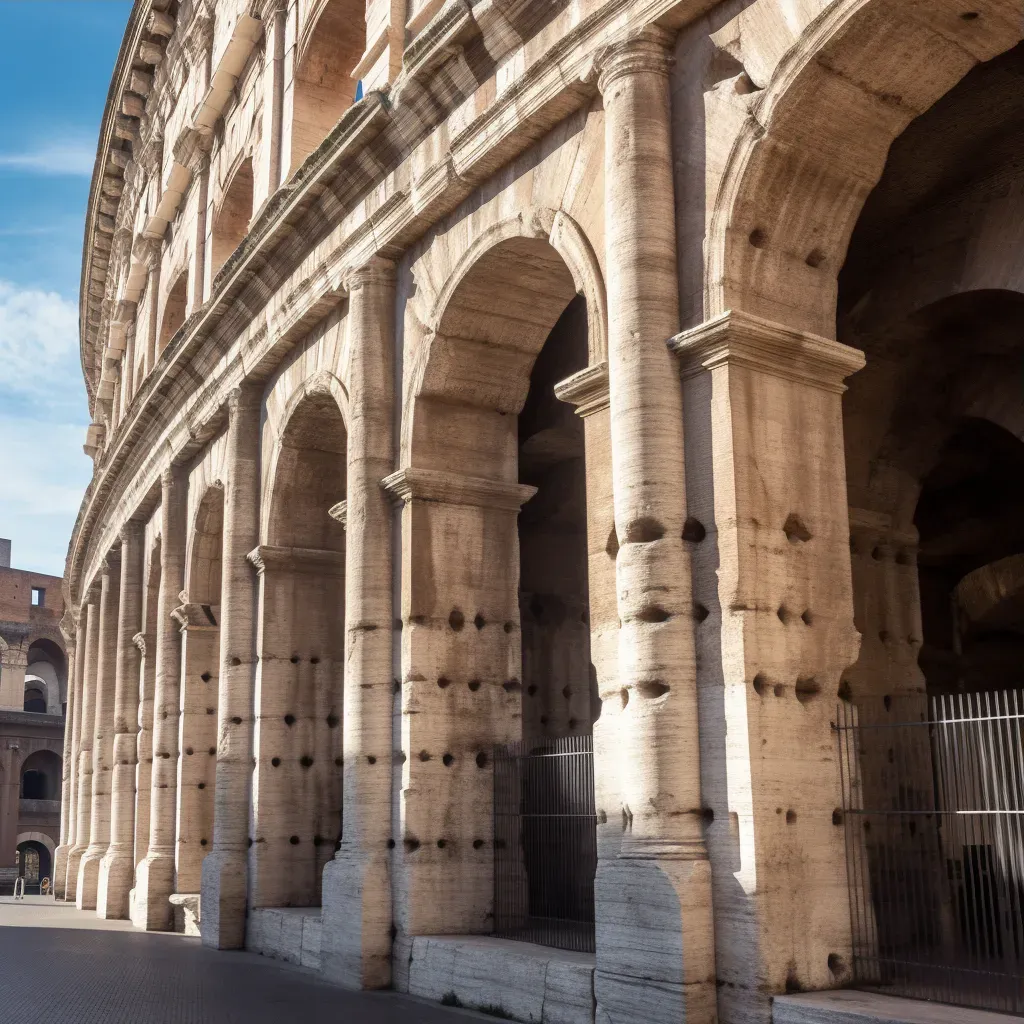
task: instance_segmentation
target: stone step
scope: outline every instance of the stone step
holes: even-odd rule
[[[772,1024],[1021,1024],[1021,1017],[931,1002],[900,998],[877,993],[849,990],[836,991],[775,997],[773,1004]]]

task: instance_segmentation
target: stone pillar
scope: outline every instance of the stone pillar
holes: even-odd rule
[[[77,900],[78,877],[81,860],[89,845],[92,792],[92,753],[95,718],[95,695],[100,615],[98,594],[94,588],[83,603],[82,616],[85,626],[85,647],[81,688],[82,696],[79,706],[81,711],[80,720],[76,722],[77,764],[76,769],[75,844],[68,853],[65,892],[65,900]]]
[[[0,709],[24,711],[25,678],[27,665],[27,655],[24,650],[11,644],[0,651]]]
[[[620,713],[618,723],[624,830],[619,857],[599,861],[595,887],[597,934],[595,993],[599,1018],[612,1022],[630,1020],[708,1022],[715,1020],[715,979],[710,867],[703,839],[690,558],[682,537],[686,514],[681,397],[666,343],[679,327],[669,80],[671,35],[656,29],[612,47],[604,56],[599,82],[605,106],[605,211],[609,324],[609,385],[618,598]]]
[[[258,543],[260,491],[260,440],[261,386],[247,383],[233,392],[229,401],[226,455],[227,477],[224,510],[216,783],[213,849],[203,862],[202,874],[201,923],[203,944],[219,948],[240,948],[244,945],[247,889],[250,786],[252,772],[253,686],[255,651],[255,582],[246,556]]]
[[[114,738],[114,713],[119,605],[119,581],[117,555],[109,555],[101,573],[101,589],[99,611],[98,651],[95,684],[95,698],[92,761],[93,766],[89,844],[80,861],[75,905],[80,909],[96,909],[101,858],[107,853],[110,839],[111,774]]]
[[[159,311],[160,269],[161,249],[157,243],[146,247],[146,261],[148,268],[148,279],[146,289],[146,300],[148,312],[148,328],[145,353],[143,379],[152,370],[158,357],[159,331]]]
[[[142,604],[142,525],[130,520],[121,531],[121,560],[120,603],[117,630],[116,676],[114,704],[114,725],[110,844],[100,866],[97,912],[100,918],[126,919],[129,914],[129,895],[134,879],[136,740],[138,712],[139,651],[133,639],[141,624]]]
[[[148,852],[137,868],[135,894],[131,909],[133,924],[147,930],[168,930],[172,919],[169,897],[174,891],[174,869],[177,792],[176,785],[181,654],[179,629],[170,612],[179,604],[179,594],[183,588],[186,550],[187,476],[182,467],[172,466],[163,472],[161,502],[161,571],[156,634],[156,672],[154,702],[153,760],[151,786],[150,835]]]
[[[140,653],[138,689],[138,707],[137,758],[135,782],[135,808],[134,863],[136,868],[148,853],[151,816],[151,786],[153,755],[153,707],[155,676],[154,665],[155,660],[152,642],[146,640],[146,632],[139,632],[132,639]]]
[[[344,766],[342,846],[324,871],[323,899],[322,972],[351,988],[387,988],[391,980],[391,893],[388,843],[391,837],[391,769],[393,689],[392,646],[392,508],[381,483],[394,467],[393,427],[395,404],[394,359],[395,271],[392,263],[379,259],[349,275],[349,407],[346,506],[345,651],[343,736]]]
[[[734,311],[672,340],[682,365],[690,513],[705,538],[694,545],[694,589],[703,620],[698,627],[703,788],[709,816],[708,839],[713,866],[719,1014],[723,1021],[770,1022],[773,993],[832,987],[850,978],[851,946],[843,828],[838,753],[831,727],[842,673],[856,658],[859,639],[854,627],[841,395],[844,378],[864,365],[861,352]]]
[[[186,602],[171,613],[180,626],[182,647],[177,787],[178,793],[175,862],[175,892],[182,895],[198,894],[200,890],[202,862],[210,848],[213,832],[214,793],[217,731],[217,703],[219,648],[219,607]]]
[[[210,280],[208,272],[209,233],[212,228],[209,205],[210,157],[204,153],[195,160],[194,180],[197,191],[197,211],[194,229],[194,253],[189,279],[188,316],[198,310],[210,295]]]
[[[254,192],[254,210],[258,211],[274,194],[281,184],[285,54],[285,37],[287,17],[285,0],[263,0],[260,16],[264,26],[262,133],[262,151],[255,171]]]
[[[68,699],[65,717],[64,749],[62,767],[61,820],[60,843],[54,853],[53,873],[53,892],[56,900],[65,900],[68,853],[74,844],[74,772],[73,768],[76,749],[75,729],[78,716],[77,709],[81,700],[81,680],[84,657],[84,622],[79,615],[73,645],[68,643],[68,654],[71,661],[71,669],[69,673]]]

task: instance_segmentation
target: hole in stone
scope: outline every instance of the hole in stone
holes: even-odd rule
[[[323,838],[319,835],[315,835],[313,839],[313,845],[318,848],[323,842]]]
[[[454,762],[454,756],[450,753],[445,753],[442,758],[443,764],[446,766],[451,766]]]
[[[305,769],[307,769],[312,766],[314,762],[313,758],[308,755],[303,755],[299,760],[300,765]]]
[[[871,552],[871,558],[877,561],[881,560],[883,556],[883,552],[881,546],[875,546]]]
[[[782,684],[775,684],[773,688],[774,696],[778,698],[784,696],[785,692],[785,686]]]
[[[192,747],[187,747],[186,750],[186,754],[190,756],[194,753],[194,751]]]
[[[545,725],[549,722],[547,716],[543,715],[541,715],[539,720],[541,725]]]
[[[213,756],[215,756],[216,752],[216,748],[211,746],[208,750],[208,755]]]
[[[477,753],[475,760],[478,768],[485,768],[489,762],[486,754],[483,750]]]
[[[812,268],[818,268],[822,266],[826,259],[825,253],[821,249],[815,248],[808,255],[805,260],[806,265]]]
[[[208,840],[204,838],[200,840],[200,844],[203,848],[204,847],[208,845]]]
[[[778,619],[784,624],[788,623],[789,613],[785,606],[780,606],[777,612]]]
[[[570,718],[568,722],[568,727],[570,731],[576,730],[578,722],[576,718]]]
[[[477,630],[482,630],[486,624],[486,620],[481,613],[477,613],[474,619],[474,625]]]
[[[693,619],[698,623],[702,623],[709,617],[710,613],[707,607],[698,602],[694,602],[692,611]]]
[[[208,672],[203,672],[200,677],[203,682],[209,682],[213,676]]]
[[[460,631],[464,628],[465,620],[463,613],[458,609],[454,609],[449,616],[449,626],[455,631]]]
[[[407,850],[414,852],[419,848],[420,844],[419,840],[412,837],[408,837],[404,840],[404,844]]]
[[[879,640],[883,643],[887,643],[890,639],[891,634],[886,630],[881,630],[878,634]]]
[[[431,759],[431,755],[425,750],[421,750],[418,756],[421,762],[426,762]]]
[[[562,690],[562,696],[567,700],[571,699],[572,693],[572,689],[568,684]]]
[[[605,549],[606,553],[610,559],[614,560],[617,556],[620,547],[615,526],[613,525],[609,533],[606,543]]]
[[[832,813],[832,824],[835,826],[839,826],[843,824],[843,814],[840,808],[835,808]]]
[[[642,517],[629,525],[626,537],[627,543],[649,543],[657,541],[663,538],[665,533],[663,525],[652,517]]]
[[[976,20],[980,17],[979,13],[974,11],[968,11],[970,12],[965,12],[960,15],[961,20],[967,21],[971,21]]]
[[[907,566],[913,564],[913,559],[910,553],[906,549],[901,549],[896,553],[895,560],[896,563],[902,566]]]
[[[299,656],[295,655],[294,655],[290,658],[290,662],[293,664],[298,664],[300,660]]]
[[[215,708],[207,708],[206,710],[206,714],[209,715],[213,715],[217,712]]]
[[[320,658],[315,656],[310,658],[310,664],[315,665],[319,664],[320,660]]]
[[[748,239],[753,248],[762,249],[767,241],[767,236],[764,230],[760,228],[756,228],[750,232]]]
[[[890,711],[892,704],[892,699],[890,695],[883,695],[883,704],[886,711]]]
[[[706,529],[700,521],[692,517],[685,519],[682,535],[682,540],[696,543],[700,543],[706,538]]]
[[[811,539],[812,535],[803,522],[795,513],[791,513],[787,519],[783,526],[783,531],[789,541],[794,544],[801,543],[805,543]]]
[[[239,716],[233,716],[231,720],[233,724],[237,725],[242,723],[242,718]]]
[[[437,681],[438,688],[444,689],[450,685],[450,680],[446,677],[441,676]]]
[[[401,684],[397,679],[393,681],[393,693],[396,694],[400,693],[401,689]]]
[[[290,845],[298,845],[300,841],[298,835],[292,835],[289,839]]]
[[[629,702],[629,691],[627,687],[622,687],[619,692],[621,706],[624,710]]]
[[[279,767],[281,763],[281,758],[276,756],[271,759],[271,763],[274,768]]]
[[[791,809],[787,809],[785,819],[787,824],[793,824],[797,819],[797,815],[795,811]]]
[[[843,973],[845,969],[843,958],[839,955],[835,953],[830,953],[827,958],[827,965],[830,972],[834,975],[839,975]]]
[[[513,678],[508,680],[501,685],[506,692],[514,692],[521,689],[521,682],[517,679]]]
[[[439,839],[436,844],[438,848],[444,849],[446,845],[446,841],[443,839]]]
[[[607,811],[601,810],[598,814],[598,824],[606,824],[608,819],[607,816]]]
[[[334,762],[335,766],[339,767],[343,766],[343,757],[335,757]]]
[[[200,790],[204,790],[206,787],[206,783],[204,782],[199,782],[197,788]]]
[[[284,721],[287,726],[292,726],[295,722],[295,716],[289,713],[284,716]]]
[[[764,696],[768,687],[768,682],[766,678],[763,674],[759,673],[754,678],[752,684],[755,691],[759,696]]]
[[[394,849],[396,844],[393,838],[389,838],[386,845],[388,849]]]
[[[785,993],[792,994],[803,991],[803,986],[798,979],[794,968],[791,967],[788,972],[785,983]]]
[[[338,726],[339,722],[339,718],[332,713],[327,716],[326,722],[329,728],[334,728]]]
[[[848,702],[852,699],[852,687],[848,679],[842,679],[836,695],[843,701]]]
[[[805,610],[801,615],[801,619],[806,626],[811,626],[813,621],[813,617],[809,610]]]
[[[527,689],[527,694],[532,697],[536,694],[537,690],[537,686],[534,684],[530,684]]]
[[[641,609],[637,614],[637,618],[641,621],[647,623],[662,623],[666,621],[671,617],[669,612],[658,605],[649,605]]]
[[[820,694],[820,686],[813,677],[799,678],[796,683],[795,692],[797,699],[803,704],[807,704]]]
[[[402,750],[394,752],[393,759],[396,764],[404,764],[407,759],[406,753]]]
[[[367,755],[367,762],[371,765],[376,764],[377,758],[373,755]]]
[[[636,684],[636,688],[641,697],[648,699],[656,699],[661,697],[669,692],[670,687],[662,682],[656,680],[654,681],[644,681]]]
[[[474,849],[481,849],[484,845],[484,841],[480,839],[475,839],[472,844]]]
[[[241,665],[241,660],[236,657],[231,658],[231,665],[236,667]]]
[[[476,692],[480,688],[481,684],[480,680],[473,679],[469,681],[467,685],[469,690],[472,692]]]
[[[503,629],[506,634],[512,633],[515,627],[515,623],[508,621],[503,624]]]

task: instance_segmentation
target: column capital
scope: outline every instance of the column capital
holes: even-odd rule
[[[208,605],[187,601],[170,611],[171,618],[178,624],[180,632],[194,630],[215,630],[219,628],[219,621],[220,611],[219,606]]]
[[[343,283],[349,294],[363,287],[375,285],[390,286],[394,284],[396,276],[396,264],[392,261],[379,256],[375,256],[361,266],[350,268],[343,273]]]
[[[254,381],[245,380],[231,390],[228,396],[227,405],[229,415],[233,415],[241,411],[258,409],[262,402],[262,384]]]
[[[669,348],[679,359],[681,376],[685,379],[726,364],[742,366],[839,394],[845,391],[844,379],[865,366],[865,355],[860,351],[832,340],[806,333],[739,311],[728,311],[718,317],[669,339]]]
[[[147,640],[145,632],[138,632],[131,637],[132,641],[144,657],[147,652]]]
[[[287,12],[288,0],[249,0],[248,11],[249,16],[262,21],[266,23],[275,16]]]
[[[576,412],[581,418],[586,418],[595,413],[609,408],[610,399],[608,363],[606,359],[589,366],[556,384],[554,389],[556,397],[563,402],[575,406]]]
[[[332,518],[341,523],[343,529],[347,529],[347,519],[348,503],[346,499],[331,507],[328,511],[328,515]]]
[[[408,503],[414,500],[430,501],[447,504],[481,507],[516,512],[538,491],[536,487],[448,472],[408,467],[385,478],[380,485],[398,503]]]
[[[625,39],[611,44],[601,53],[596,62],[598,74],[598,89],[604,95],[611,84],[623,76],[641,73],[652,73],[667,76],[675,61],[672,53],[675,37],[672,33],[657,26],[652,25]]]
[[[164,468],[161,472],[160,476],[162,489],[165,492],[173,486],[183,483],[185,479],[185,471],[184,467],[172,463]]]
[[[137,543],[141,540],[144,526],[140,521],[129,519],[121,527],[118,534],[122,545]]]

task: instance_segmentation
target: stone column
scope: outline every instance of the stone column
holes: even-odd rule
[[[136,868],[148,853],[151,816],[151,786],[153,755],[153,705],[155,680],[153,647],[145,632],[139,632],[132,639],[140,654],[138,689],[138,707],[137,758],[135,782],[135,808],[134,863]]]
[[[285,54],[285,37],[287,17],[285,0],[262,0],[259,14],[264,25],[263,82],[264,91],[262,111],[262,149],[255,171],[254,194],[254,209],[258,211],[274,194],[281,184]]]
[[[187,475],[180,466],[172,466],[163,471],[161,502],[161,571],[156,634],[156,671],[154,703],[153,759],[151,785],[150,840],[147,856],[138,864],[134,899],[131,910],[133,924],[147,930],[168,930],[172,919],[169,897],[174,892],[174,869],[177,790],[176,784],[181,653],[179,629],[170,612],[179,604],[179,594],[183,588],[186,551]]]
[[[120,603],[117,630],[116,674],[114,708],[113,771],[112,783],[110,845],[101,863],[97,907],[98,917],[124,919],[129,915],[129,894],[134,878],[136,739],[138,716],[139,651],[133,640],[141,624],[142,594],[142,525],[130,520],[121,531],[121,560]]]
[[[864,365],[861,352],[734,311],[672,340],[682,366],[691,513],[705,538],[694,545],[694,589],[703,612],[699,638],[703,791],[708,808],[708,840],[713,868],[719,1015],[724,1021],[770,1022],[773,993],[832,987],[849,979],[851,949],[845,851],[837,745],[831,729],[842,672],[856,659],[859,639],[854,627],[841,395],[844,378]]]
[[[27,653],[19,646],[12,644],[0,649],[0,709],[24,711],[25,678],[27,666]]]
[[[246,383],[232,393],[229,403],[226,454],[227,477],[224,510],[216,783],[213,848],[202,866],[201,924],[203,944],[219,948],[241,948],[244,944],[247,889],[250,787],[252,771],[253,690],[256,604],[255,583],[247,555],[258,545],[260,490],[260,440],[261,386]]]
[[[83,603],[82,616],[85,626],[85,646],[81,687],[80,716],[76,713],[76,740],[77,752],[75,808],[75,844],[68,853],[65,889],[65,900],[77,900],[78,877],[81,860],[89,844],[92,791],[92,752],[95,717],[95,693],[100,613],[98,594],[94,588]]]
[[[74,773],[73,769],[76,747],[75,728],[78,716],[76,710],[81,700],[81,679],[84,656],[84,620],[79,616],[73,643],[68,645],[68,653],[73,662],[69,675],[68,700],[65,716],[64,750],[62,768],[61,820],[60,844],[54,852],[53,875],[53,892],[56,899],[62,901],[65,897],[68,853],[74,844]]]
[[[326,975],[352,988],[387,988],[391,980],[391,893],[388,843],[391,836],[392,662],[392,506],[380,483],[394,469],[394,342],[395,270],[391,262],[379,259],[349,274],[349,409],[346,503],[345,658],[343,735],[344,769],[342,846],[324,871],[323,900],[322,969]]]
[[[597,939],[595,990],[599,1018],[612,1022],[627,1020],[709,1022],[715,1020],[715,980],[710,867],[703,839],[690,558],[682,537],[686,517],[681,396],[665,341],[679,328],[669,80],[671,35],[652,29],[609,50],[603,58],[599,84],[605,107],[605,210],[609,328],[609,387],[618,600],[620,713],[618,721],[624,832],[618,858],[600,860],[595,884]]]
[[[101,590],[99,608],[98,651],[96,674],[92,761],[93,766],[89,844],[80,862],[75,905],[80,909],[96,909],[101,861],[109,846],[110,830],[111,775],[114,737],[114,714],[119,606],[119,579],[117,555],[108,555],[101,576]]]

